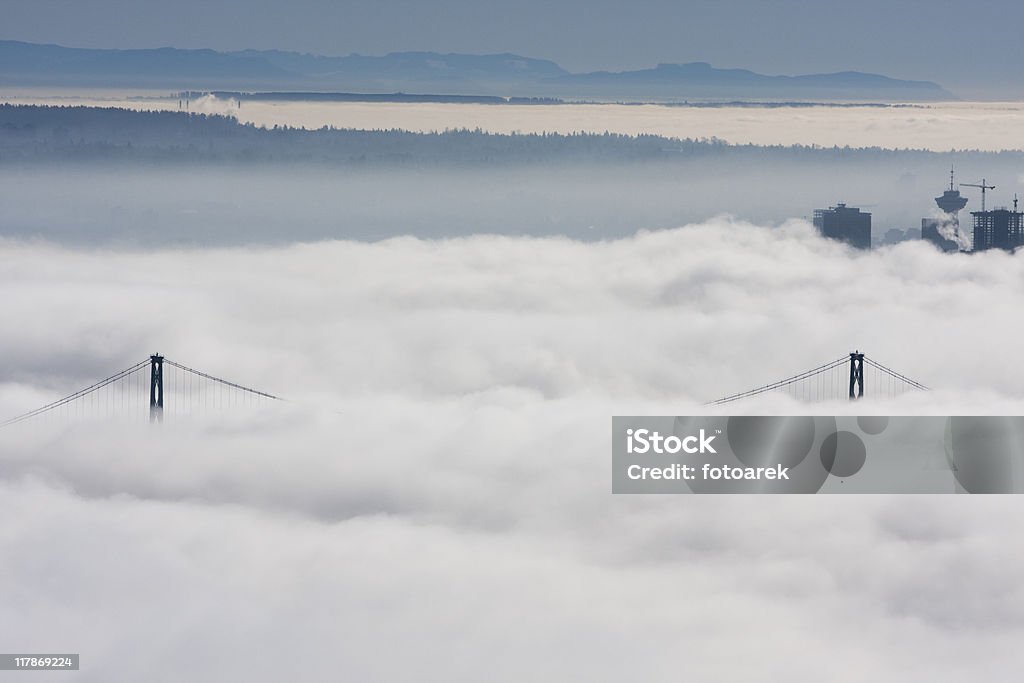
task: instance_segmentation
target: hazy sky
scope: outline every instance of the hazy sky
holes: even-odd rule
[[[899,77],[928,79],[959,88],[1012,82],[1021,67],[1020,33],[1024,23],[1024,4],[1005,0],[983,0],[973,3],[929,0],[839,2],[832,0],[637,0],[628,3],[605,0],[522,0],[498,3],[475,0],[345,0],[180,0],[172,3],[150,0],[4,0],[1,38],[94,47],[209,47],[217,49],[278,48],[327,54],[374,53],[408,50],[471,52],[511,52],[554,59],[570,70],[638,68],[661,62],[709,61],[718,66],[751,68],[773,74],[851,69],[881,72]]]

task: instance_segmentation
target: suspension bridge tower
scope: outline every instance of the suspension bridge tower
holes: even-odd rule
[[[150,358],[151,379],[150,384],[150,422],[162,422],[163,418],[164,397],[163,374],[163,365],[164,357],[154,353]]]
[[[864,384],[863,365],[865,354],[856,351],[850,353],[849,397],[851,401],[864,397]]]

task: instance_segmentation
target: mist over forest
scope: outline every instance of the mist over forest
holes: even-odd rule
[[[584,240],[623,237],[644,229],[668,229],[726,214],[764,224],[811,216],[813,210],[843,201],[872,212],[876,243],[890,229],[919,229],[921,218],[935,215],[934,199],[945,187],[952,162],[962,177],[984,176],[998,185],[989,202],[1007,204],[1019,184],[1024,152],[949,152],[873,148],[731,145],[721,141],[609,134],[500,134],[462,130],[428,133],[387,130],[261,128],[218,115],[89,108],[0,105],[0,229],[3,235],[79,243],[223,245],[341,239],[373,240],[406,234],[432,238],[484,233],[539,236],[562,235]],[[979,199],[968,193],[974,210]]]

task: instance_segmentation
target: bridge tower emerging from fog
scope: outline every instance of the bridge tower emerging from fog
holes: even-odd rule
[[[855,400],[863,397],[864,393],[864,380],[863,365],[865,354],[856,351],[849,354],[850,362],[849,396],[850,400]]]
[[[856,350],[817,367],[801,372],[789,377],[709,402],[704,405],[722,405],[774,391],[783,392],[798,400],[809,401],[857,400],[865,396],[865,384],[870,384],[872,397],[892,398],[910,390],[929,390],[926,386],[880,363]],[[865,373],[865,366],[872,368],[874,372]]]
[[[164,399],[163,366],[164,357],[158,354],[155,354],[150,357],[150,422],[162,422],[163,418]]]
[[[259,405],[264,400],[281,401],[280,397],[220,378],[181,364],[159,354],[152,355],[91,385],[38,408],[0,422],[0,428],[31,420],[88,419],[124,416],[130,416],[153,423],[162,423],[166,415],[173,419],[214,410],[218,411]]]

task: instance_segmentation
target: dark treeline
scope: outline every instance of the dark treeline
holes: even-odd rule
[[[523,164],[546,162],[667,162],[706,158],[760,161],[862,161],[868,163],[894,159],[927,159],[942,156],[930,151],[840,147],[731,145],[719,140],[674,139],[651,135],[630,136],[615,134],[495,134],[473,129],[433,133],[415,133],[399,130],[301,129],[285,127],[261,128],[225,116],[175,112],[145,112],[116,108],[33,106],[0,104],[0,163],[20,163],[53,160],[70,161],[218,162],[229,163],[279,162],[357,165],[422,165]],[[1024,158],[1021,152],[959,152],[959,159],[969,155]]]

